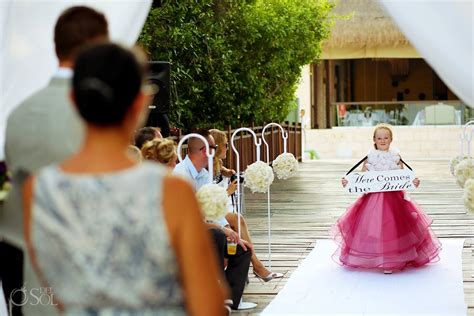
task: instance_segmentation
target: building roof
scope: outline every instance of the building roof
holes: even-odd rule
[[[383,57],[420,57],[393,20],[377,0],[338,0],[333,11],[335,15],[343,18],[337,18],[333,27],[329,38],[324,44],[322,59],[333,59],[342,58],[339,54],[351,56],[352,52],[356,55],[352,58]]]
[[[375,0],[339,0],[336,4],[334,13],[341,16],[347,16],[347,18],[337,19],[332,29],[331,35],[327,44],[330,47],[352,46],[355,47],[387,45],[408,45],[408,41],[392,19],[382,6]]]

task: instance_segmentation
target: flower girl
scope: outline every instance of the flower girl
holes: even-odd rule
[[[333,258],[343,265],[358,268],[379,269],[389,274],[394,270],[401,270],[410,265],[418,267],[437,260],[441,245],[430,228],[432,221],[417,205],[405,197],[404,191],[390,191],[364,194],[349,207],[344,215],[337,221],[332,230],[333,237],[339,245],[338,250],[334,253]],[[370,151],[364,163],[362,171],[382,171],[399,169],[403,168],[403,163],[398,152],[389,148],[392,141],[392,132],[389,126],[380,124],[375,128],[373,139],[375,148]],[[417,187],[420,181],[416,178],[412,183]],[[342,185],[347,186],[347,180],[342,178]]]

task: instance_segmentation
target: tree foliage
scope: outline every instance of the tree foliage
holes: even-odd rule
[[[139,43],[150,53],[151,59],[170,61],[172,71],[172,101],[171,120],[175,125],[187,129],[198,127],[233,125],[283,120],[294,105],[295,91],[301,72],[301,67],[317,59],[321,51],[321,42],[328,37],[332,19],[330,12],[333,4],[326,0],[169,0],[162,2],[162,7],[151,10],[139,39]]]

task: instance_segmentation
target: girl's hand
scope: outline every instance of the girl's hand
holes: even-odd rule
[[[413,181],[413,183],[416,189],[419,185],[420,183],[420,180],[417,178],[416,177]]]
[[[347,187],[345,186],[348,184],[348,180],[344,178],[342,178],[341,183],[343,187]]]
[[[364,172],[368,171],[368,164],[367,159],[363,164],[362,170],[360,171]]]

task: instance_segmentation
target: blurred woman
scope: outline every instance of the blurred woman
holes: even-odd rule
[[[223,301],[225,292],[218,283],[219,274],[216,259],[192,189],[187,183],[170,175],[162,166],[145,162],[140,164],[130,159],[126,152],[134,130],[143,121],[146,107],[151,97],[143,92],[145,69],[132,52],[113,44],[103,44],[86,50],[77,59],[74,71],[72,98],[86,126],[86,136],[80,151],[62,163],[44,168],[24,185],[25,224],[25,238],[30,256],[38,275],[46,285],[52,288],[60,310],[71,315],[100,314],[145,315],[219,315],[224,313]]]
[[[141,162],[142,160],[142,156],[141,152],[139,148],[133,145],[129,145],[127,149],[127,153],[129,157],[133,160],[137,162]]]

